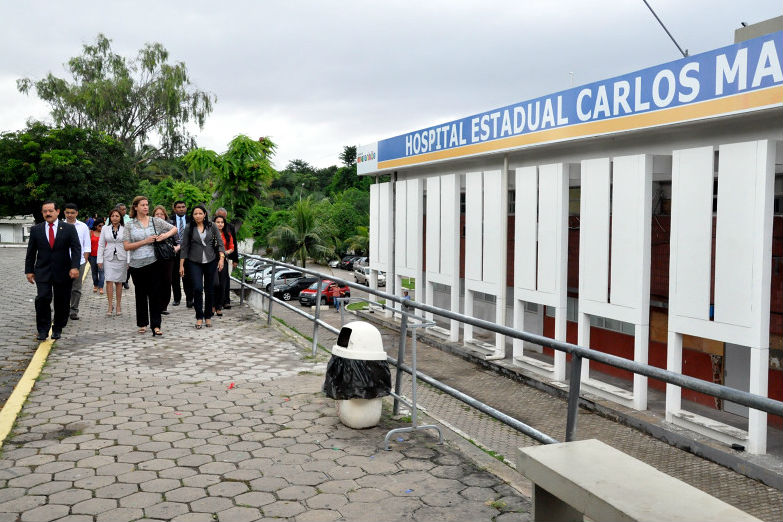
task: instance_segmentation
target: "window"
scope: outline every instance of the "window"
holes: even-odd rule
[[[775,177],[774,200],[774,214],[779,215],[783,215],[783,175],[778,175]]]
[[[569,187],[569,216],[580,216],[580,209],[581,187]]]
[[[515,189],[510,189],[508,192],[508,214],[510,215],[514,215],[515,213]]]

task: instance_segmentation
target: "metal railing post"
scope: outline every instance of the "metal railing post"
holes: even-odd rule
[[[313,323],[312,348],[312,356],[315,357],[317,353],[318,345],[318,332],[320,312],[320,308],[322,293],[322,279],[320,276],[317,283],[316,302],[315,318]]]
[[[408,321],[407,314],[402,314],[400,329],[400,335],[397,359],[397,369],[395,377],[395,388],[394,390],[395,396],[393,404],[393,415],[398,415],[400,402],[398,398],[401,394],[402,374],[400,367],[404,362],[404,357],[407,337]],[[407,307],[403,304],[402,310],[407,312]]]
[[[246,279],[246,270],[247,258],[245,254],[243,257],[243,262],[241,279],[240,288],[240,306],[244,304],[244,299]]]
[[[276,268],[276,264],[273,260],[270,283],[270,290],[268,293],[269,304],[268,309],[267,326],[271,325],[272,311],[273,300],[272,296],[274,291],[274,284]]]
[[[569,381],[569,388],[567,408],[567,421],[565,441],[569,442],[574,440],[576,429],[581,382],[581,375],[582,357],[574,354],[571,361],[571,369]]]

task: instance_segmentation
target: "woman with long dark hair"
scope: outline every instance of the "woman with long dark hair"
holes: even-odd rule
[[[203,324],[207,327],[212,327],[211,318],[213,314],[214,282],[216,272],[223,269],[225,257],[225,249],[221,235],[215,225],[209,221],[207,210],[203,205],[198,204],[191,211],[191,219],[185,229],[182,240],[180,262],[180,275],[184,277],[185,271],[185,263],[188,262],[188,271],[192,279],[194,306],[196,317],[195,329],[201,329]]]
[[[222,311],[227,288],[230,283],[229,274],[229,267],[230,263],[225,262],[223,268],[218,271],[215,283],[215,297],[213,298],[214,306],[214,312],[218,317],[222,317]],[[226,226],[226,221],[225,217],[221,215],[216,215],[213,221],[220,233],[224,245],[226,257],[230,256],[234,251],[235,246],[233,239]]]
[[[103,269],[105,276],[106,290],[108,301],[108,310],[106,315],[111,316],[113,312],[117,316],[123,315],[121,305],[123,284],[127,279],[127,274],[129,255],[125,250],[123,242],[124,230],[122,216],[119,210],[115,208],[109,214],[109,225],[103,227],[99,241],[97,260],[98,266]],[[114,296],[116,292],[116,308],[114,302]]]
[[[178,229],[164,220],[151,216],[149,212],[149,200],[144,196],[137,196],[132,203],[130,213],[131,219],[127,224],[124,231],[124,248],[130,252],[130,267],[135,289],[136,312],[138,332],[145,333],[147,326],[151,326],[153,336],[162,335],[161,327],[160,296],[164,280],[163,269],[163,264],[156,259],[153,243],[157,241],[164,241],[175,234]]]
[[[93,283],[93,292],[95,293],[100,292],[101,296],[104,292],[104,274],[103,267],[98,265],[97,259],[102,228],[104,224],[104,219],[97,218],[93,220],[90,234],[91,244],[91,250],[88,259],[90,265]]]

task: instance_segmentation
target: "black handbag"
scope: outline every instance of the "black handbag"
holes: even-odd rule
[[[167,238],[166,240],[162,241],[155,241],[153,245],[155,256],[157,260],[165,261],[174,259],[175,255],[174,247],[171,242],[171,238]],[[151,217],[154,231],[156,236],[157,234],[154,221],[155,217]]]

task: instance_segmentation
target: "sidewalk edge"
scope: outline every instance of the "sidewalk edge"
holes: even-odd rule
[[[20,379],[0,412],[0,449],[10,433],[23,406],[42,370],[54,343],[53,339],[48,339],[40,343],[26,370]]]

